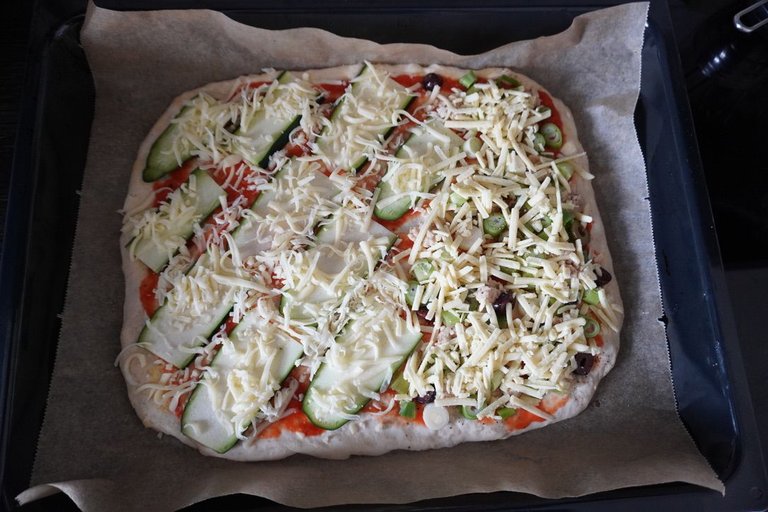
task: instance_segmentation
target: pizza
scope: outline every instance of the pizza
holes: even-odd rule
[[[240,460],[278,459],[297,453],[332,458],[447,447],[463,442],[501,439],[575,416],[585,408],[616,359],[623,311],[585,155],[569,110],[534,81],[509,69],[468,70],[439,66],[365,64],[301,71],[271,71],[204,86],[177,97],[141,144],[130,178],[121,237],[125,300],[119,362],[133,406],[144,425],[173,436],[206,454]]]

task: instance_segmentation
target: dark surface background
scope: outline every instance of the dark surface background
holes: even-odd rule
[[[768,41],[767,35],[745,39],[734,38],[730,20],[734,13],[753,2],[749,0],[734,1],[670,0],[670,7],[683,69],[687,72],[691,105],[715,220],[731,303],[757,420],[762,433],[764,454],[768,445],[768,333],[763,327],[763,319],[768,317],[768,300],[764,297],[768,286],[768,165],[764,156],[765,135],[768,131],[768,92],[755,95],[755,91],[768,91],[768,68],[759,56],[764,54],[768,59],[768,47],[754,41]],[[27,61],[40,57],[28,48],[31,22],[36,13],[33,1],[5,0],[0,6],[0,248],[6,231],[5,216],[9,194],[9,182],[16,138],[30,137],[31,133],[19,132],[18,125],[23,102],[30,101],[31,89],[25,87]],[[728,64],[726,57],[737,60],[742,64]]]

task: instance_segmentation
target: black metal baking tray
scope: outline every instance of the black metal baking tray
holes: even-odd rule
[[[718,510],[748,510],[768,508],[768,480],[727,297],[719,254],[666,3],[653,1],[643,51],[641,95],[636,112],[636,123],[648,170],[651,205],[665,313],[675,387],[680,414],[694,441],[726,485],[726,496],[683,483],[625,489],[578,498],[548,500],[517,493],[496,493],[453,497],[394,507],[399,510],[541,509],[644,510],[653,507]],[[81,183],[93,108],[93,84],[78,38],[85,4],[79,0],[39,3],[32,30],[32,53],[25,102],[14,162],[5,241],[0,266],[0,419],[0,493],[3,510],[15,507],[13,497],[28,486],[55,353],[78,206],[77,193]],[[538,2],[533,6],[520,1],[450,2],[421,2],[392,0],[384,6],[351,1],[262,3],[231,1],[207,2],[239,22],[272,29],[311,25],[341,34],[384,42],[422,42],[462,53],[477,53],[511,41],[556,33],[568,27],[574,16],[616,3],[608,1],[572,2]],[[187,510],[286,510],[268,500],[241,495],[208,500]],[[25,506],[24,510],[61,510],[74,508],[66,497],[59,495]],[[157,7],[147,0],[100,0],[101,7],[136,10]],[[204,1],[176,0],[164,3],[164,7],[187,8],[206,6]],[[343,508],[380,510],[385,506]]]

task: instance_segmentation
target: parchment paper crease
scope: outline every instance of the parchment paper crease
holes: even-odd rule
[[[68,292],[54,374],[30,490],[18,497],[23,503],[62,489],[85,511],[171,510],[214,496],[240,492],[263,496],[293,506],[305,507],[352,503],[402,503],[436,497],[503,490],[527,492],[545,497],[576,496],[628,486],[684,481],[722,491],[723,487],[685,431],[676,414],[659,298],[644,166],[633,123],[633,111],[639,93],[640,59],[647,4],[631,4],[579,16],[568,30],[556,36],[514,43],[477,56],[461,56],[428,46],[406,44],[380,45],[367,41],[341,38],[317,29],[267,31],[241,25],[220,14],[205,11],[115,12],[91,7],[81,37],[95,79],[96,103]],[[129,404],[120,372],[112,365],[118,353],[123,294],[118,241],[121,219],[116,212],[122,205],[135,152],[149,128],[177,94],[206,83],[252,73],[266,67],[293,69],[324,67],[363,61],[440,63],[464,67],[510,66],[540,82],[572,108],[582,143],[586,146],[626,310],[619,362],[600,387],[592,405],[577,418],[504,441],[467,444],[451,449],[423,452],[396,452],[380,457],[330,461],[297,456],[278,462],[245,464],[205,457],[176,441],[143,428]]]

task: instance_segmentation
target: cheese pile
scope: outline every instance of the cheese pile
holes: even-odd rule
[[[410,356],[404,371],[411,397],[436,392],[436,405],[472,407],[479,417],[495,417],[499,407],[523,408],[545,418],[549,415],[535,407],[547,392],[568,392],[577,352],[599,355],[600,348],[595,337],[587,338],[583,328],[591,316],[614,330],[618,329],[617,311],[607,302],[604,290],[599,291],[600,304],[590,305],[581,301],[586,290],[594,289],[599,267],[580,240],[568,232],[574,223],[581,223],[585,232],[592,218],[578,210],[569,183],[557,165],[580,154],[556,160],[534,147],[538,124],[550,116],[550,110],[540,107],[538,97],[519,88],[502,89],[492,82],[474,84],[472,92],[455,91],[434,94],[440,103],[430,114],[448,128],[463,130],[470,155],[446,161],[442,183],[430,196],[430,203],[422,212],[423,221],[412,233],[414,246],[396,257],[403,266],[426,264],[432,271],[428,279],[415,286],[412,310],[426,310],[425,318],[433,322],[428,345]],[[507,227],[497,239],[483,234],[483,223],[492,213],[501,214]],[[497,312],[493,300],[503,294],[510,298]],[[592,178],[585,171],[578,171],[583,178]]]
[[[179,165],[183,160],[182,155],[190,154],[212,167],[233,165],[242,160],[254,167],[260,164],[265,148],[271,146],[273,140],[260,130],[254,130],[254,125],[264,119],[300,116],[304,121],[301,127],[308,132],[316,128],[308,123],[318,118],[311,113],[318,107],[315,99],[319,93],[307,82],[293,77],[284,83],[282,74],[279,79],[273,80],[255,86],[247,85],[232,92],[229,101],[219,101],[203,91],[187,102],[179,115],[171,122],[178,127],[180,134],[174,141],[173,150]]]
[[[366,65],[361,72],[352,82],[350,94],[345,94],[329,118],[319,118],[322,129],[316,142],[312,143],[313,152],[321,158],[332,169],[356,170],[381,147],[382,135],[398,124],[401,110],[411,101],[412,96],[404,87],[394,86],[387,74],[378,71],[375,66]]]

